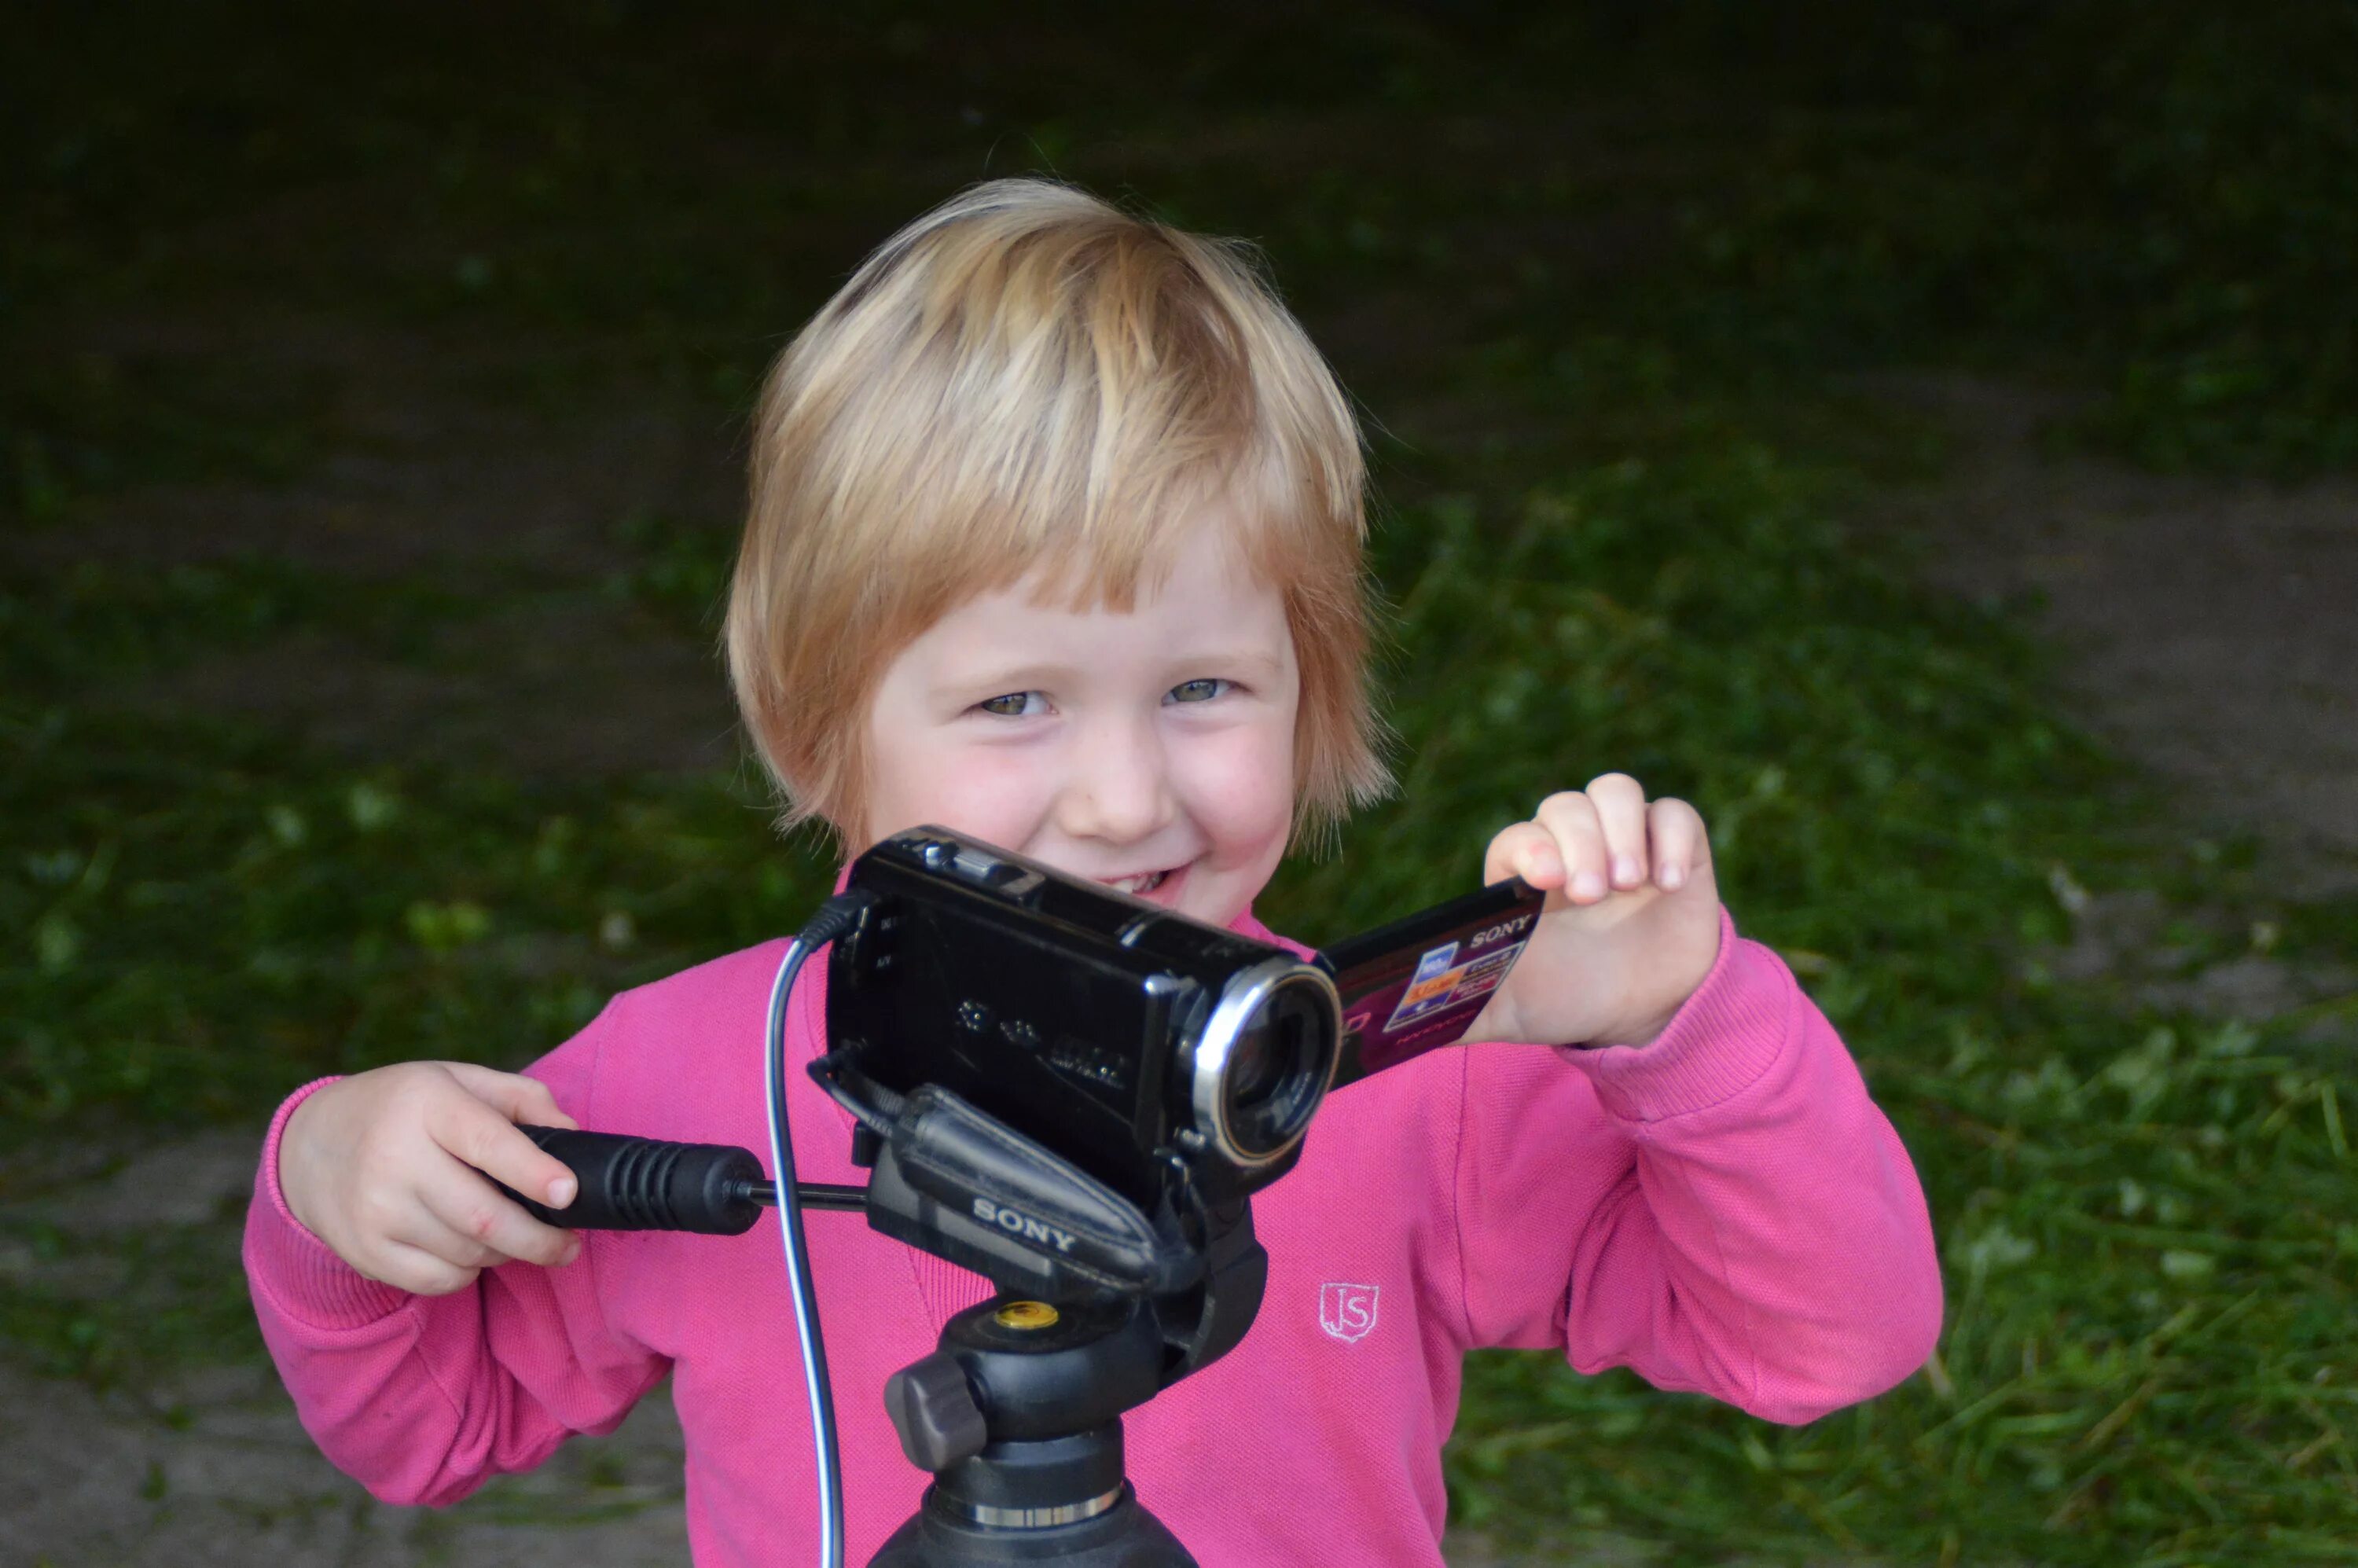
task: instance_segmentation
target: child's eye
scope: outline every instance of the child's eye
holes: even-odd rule
[[[1232,683],[1223,679],[1206,677],[1191,680],[1174,687],[1168,695],[1170,700],[1182,703],[1194,703],[1210,700],[1230,687]]]
[[[1044,712],[1044,703],[1037,691],[1027,691],[1001,695],[987,699],[977,705],[982,711],[1002,717],[1031,717]]]

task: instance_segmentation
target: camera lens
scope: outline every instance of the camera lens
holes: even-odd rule
[[[1264,1103],[1300,1054],[1300,1019],[1293,1016],[1272,1018],[1265,1014],[1263,1019],[1245,1028],[1229,1066],[1228,1098],[1231,1111],[1251,1109]]]
[[[1271,965],[1236,981],[1217,1009],[1197,1050],[1195,1101],[1199,1124],[1230,1159],[1248,1164],[1263,1163],[1282,1154],[1301,1138],[1331,1078],[1338,1043],[1337,1006],[1330,983],[1314,968],[1288,963]]]

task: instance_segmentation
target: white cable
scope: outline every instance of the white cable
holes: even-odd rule
[[[800,937],[791,941],[777,972],[770,1000],[764,1056],[764,1095],[780,1227],[808,1395],[820,1498],[821,1561],[824,1568],[842,1568],[844,1549],[840,1468],[829,1388],[811,1281],[783,1096],[785,1080],[785,1013],[795,978],[808,952]]]

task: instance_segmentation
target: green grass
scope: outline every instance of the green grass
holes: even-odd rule
[[[0,900],[18,941],[0,981],[11,1033],[0,1111],[38,1124],[110,1108],[155,1122],[247,1113],[305,1077],[410,1058],[429,1040],[439,1053],[511,1062],[584,1023],[610,992],[784,929],[825,885],[813,863],[766,845],[763,803],[719,782],[670,790],[530,790],[500,781],[343,770],[275,743],[151,719],[110,728],[51,714],[12,726],[5,805],[18,851]]]
[[[2358,1027],[2337,1001],[2258,1032],[2115,1005],[2042,966],[2082,889],[2158,888],[2181,914],[2190,962],[2259,947],[2308,963],[2358,959],[2358,903],[2288,904],[2255,881],[2249,846],[2173,842],[2149,791],[2055,717],[2045,654],[1988,613],[1929,597],[1842,519],[1944,463],[1939,434],[1846,380],[1856,370],[1950,366],[2086,390],[2089,412],[2057,436],[2160,464],[2278,472],[2358,460],[2352,329],[2346,13],[2331,6],[2000,8],[1980,16],[1837,5],[1525,22],[1505,8],[1322,27],[1281,18],[1166,37],[964,36],[950,13],[906,6],[881,23],[664,24],[618,7],[476,24],[464,47],[286,21],[200,32],[159,12],[126,57],[65,19],[11,57],[6,129],[35,177],[8,195],[0,310],[34,345],[0,373],[0,509],[39,549],[0,552],[0,1140],[21,1183],[45,1150],[256,1119],[305,1077],[425,1054],[516,1064],[564,1036],[613,990],[789,928],[827,882],[814,846],[777,844],[752,778],[557,780],[327,753],[261,727],[143,697],[192,661],[328,631],[378,657],[435,670],[435,633],[553,591],[546,577],[468,568],[362,579],[256,555],[181,566],[58,547],[141,486],[306,484],[370,438],[349,395],[465,400],[565,423],[644,395],[730,426],[769,351],[870,242],[968,178],[1045,165],[1210,228],[1255,234],[1378,424],[1379,574],[1396,612],[1386,670],[1404,790],[1353,824],[1335,858],[1288,865],[1261,908],[1283,930],[1325,939],[1464,886],[1488,835],[1548,791],[1619,768],[1703,809],[1739,925],[1788,954],[1909,1144],[1931,1202],[1950,1290],[1938,1362],[1893,1395],[1796,1432],[1530,1355],[1477,1356],[1448,1467],[1456,1513],[1498,1531],[1620,1530],[1672,1558],[2187,1563],[2342,1559],[2358,1530],[2348,1336],[2358,1258],[2349,1152],[2358,1100],[2346,1048],[2301,1043],[2297,1026]],[[132,1386],[182,1360],[254,1351],[220,1231],[74,1238],[12,1218],[0,1342],[41,1368]],[[637,513],[611,519],[592,587],[700,637],[728,559],[727,520]],[[119,319],[331,322],[412,354],[389,393],[352,368],[276,376],[267,345],[88,348],[76,334]],[[1125,91],[1148,59],[1168,93]]]

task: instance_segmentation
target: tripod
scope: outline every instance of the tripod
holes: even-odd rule
[[[1267,1281],[1267,1254],[1254,1238],[1249,1206],[1239,1202],[1215,1225],[1206,1241],[1201,1282],[1181,1293],[1060,1305],[1003,1292],[951,1318],[934,1352],[887,1379],[885,1402],[909,1459],[936,1476],[917,1513],[888,1541],[870,1568],[983,1568],[987,1565],[1053,1563],[1081,1568],[1195,1568],[1195,1560],[1136,1497],[1124,1476],[1121,1414],[1233,1347],[1256,1316]]]

